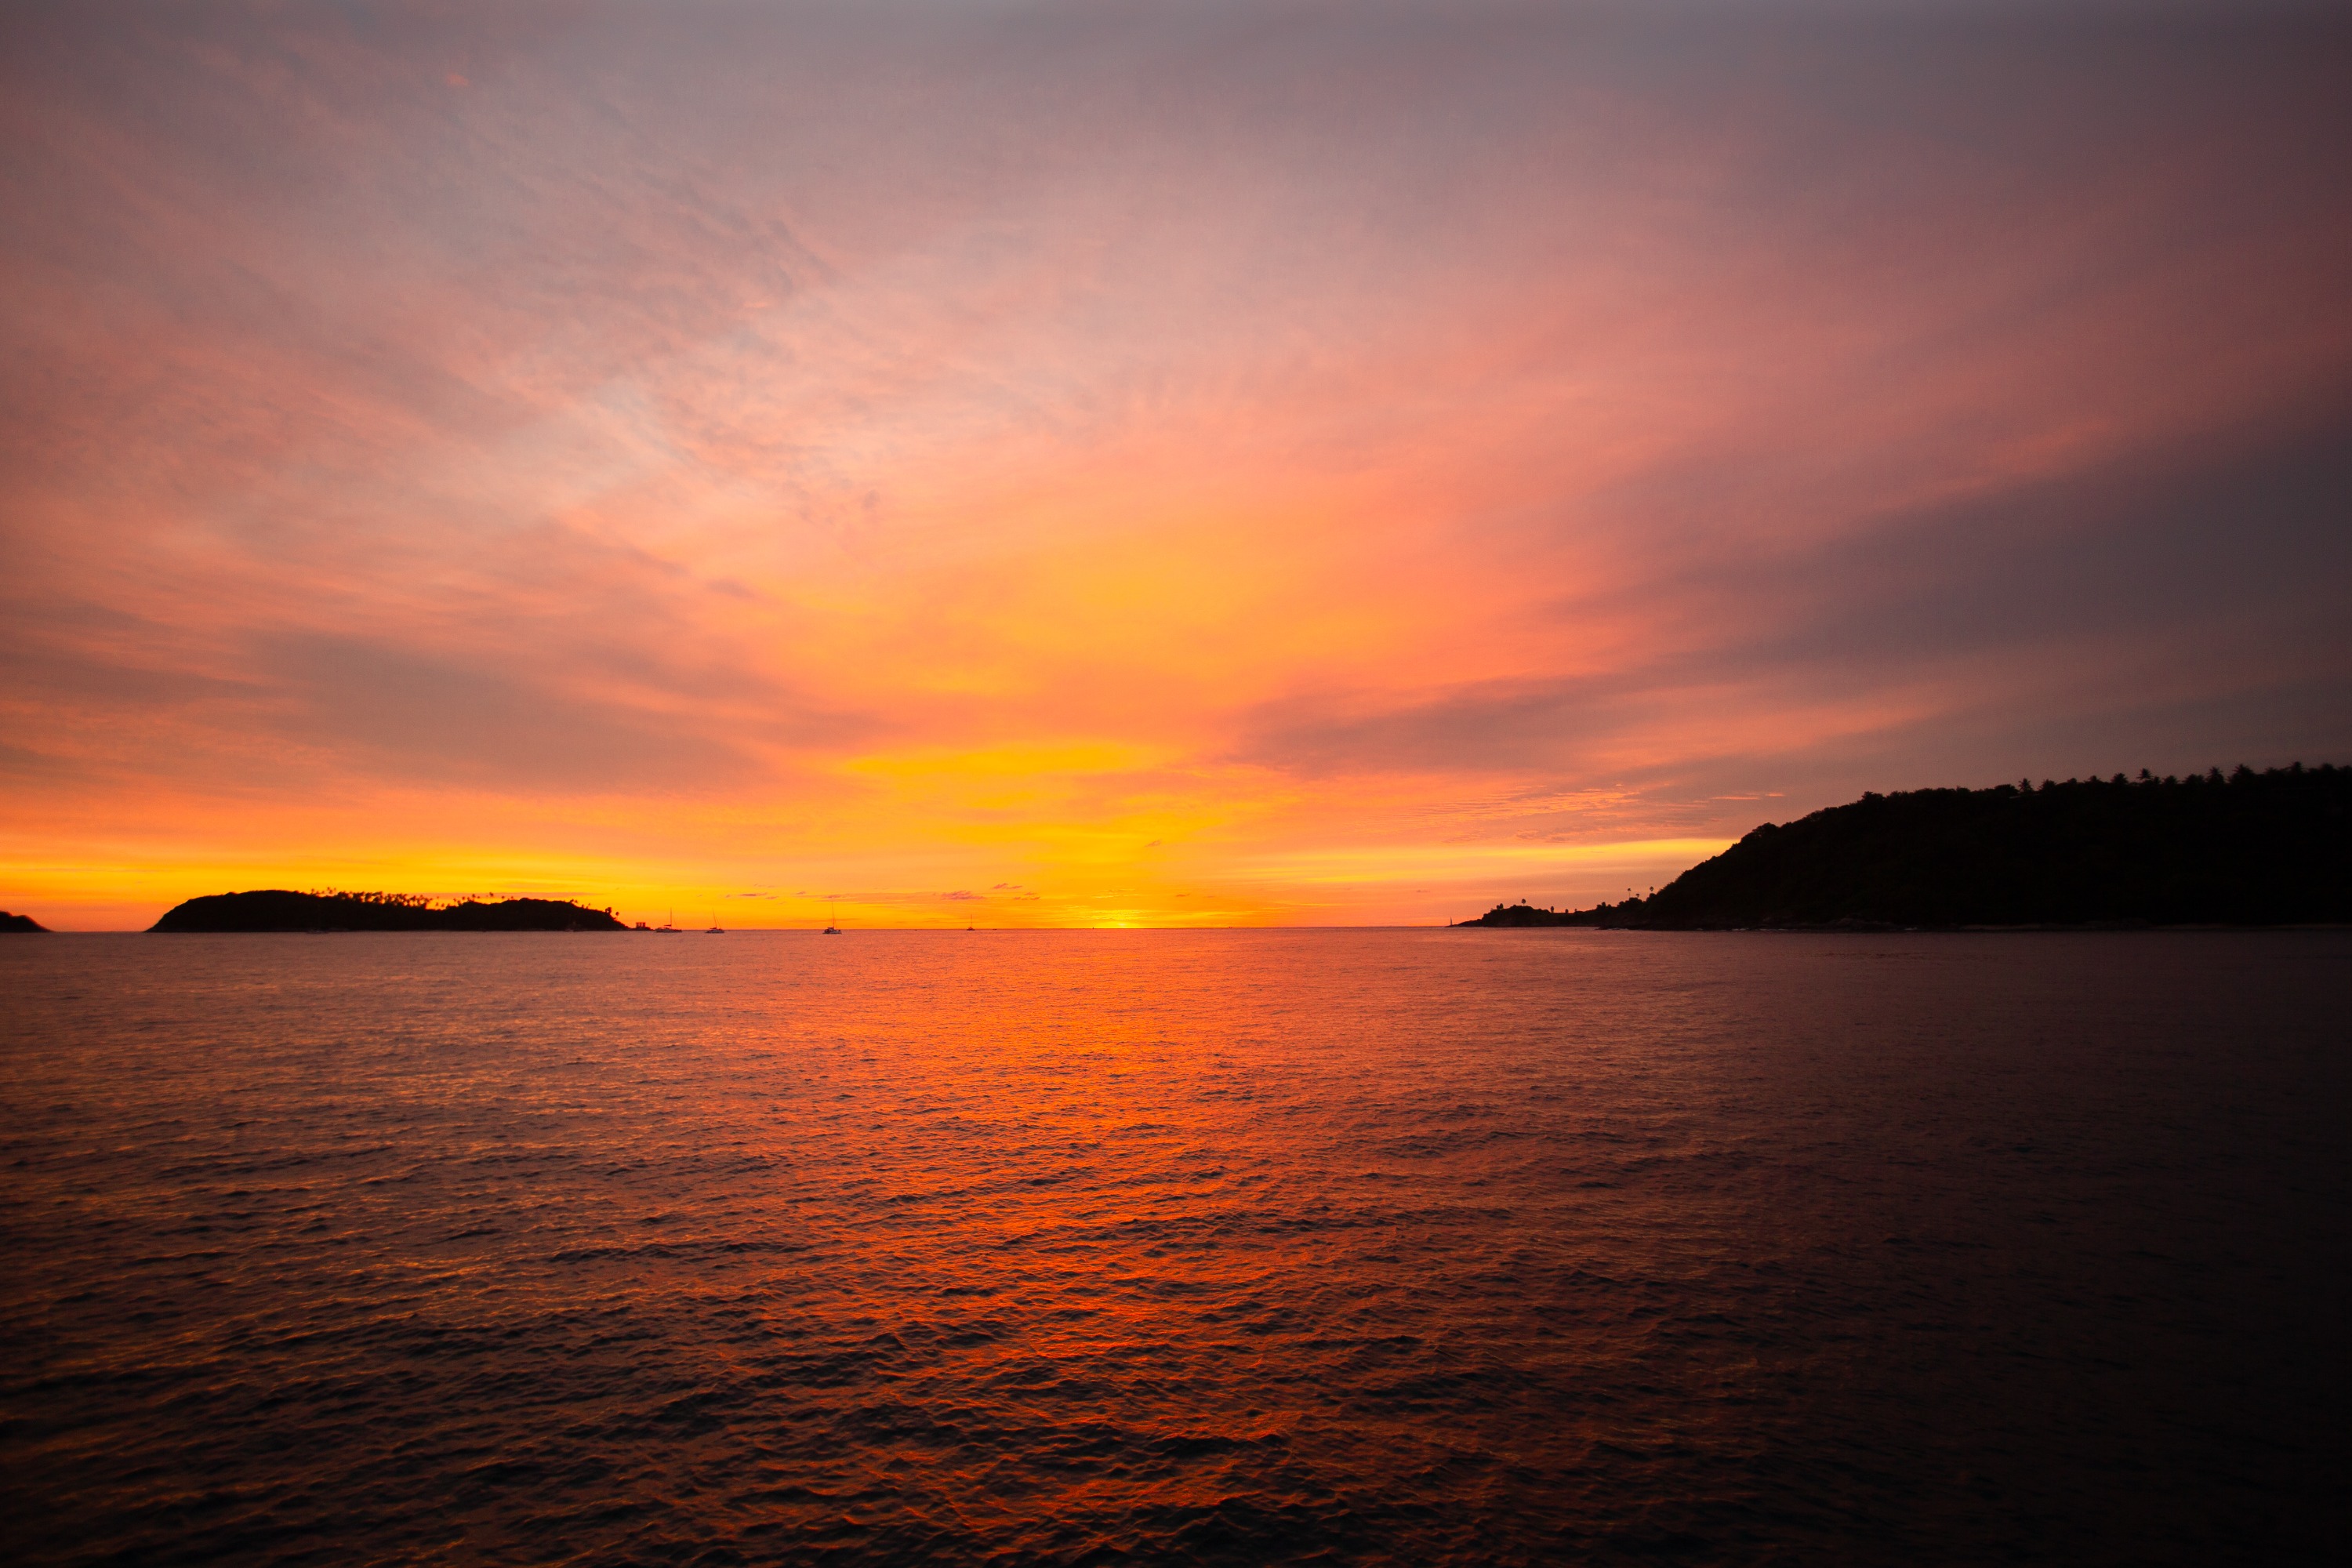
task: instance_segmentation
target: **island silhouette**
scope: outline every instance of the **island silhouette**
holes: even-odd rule
[[[0,910],[0,933],[47,933],[47,929],[28,916]]]
[[[629,929],[608,910],[587,909],[573,901],[520,898],[487,902],[469,900],[440,908],[423,896],[376,892],[302,892],[271,889],[205,896],[188,900],[165,913],[149,931],[166,933],[419,931],[622,931]]]
[[[1745,928],[1853,929],[2220,924],[2249,926],[2352,921],[2352,766],[2290,767],[2172,777],[2107,778],[1876,794],[1781,825],[1764,825],[1650,896],[1575,911],[1502,904],[1462,926],[1574,926],[1667,930]]]

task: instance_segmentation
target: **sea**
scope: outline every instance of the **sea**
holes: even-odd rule
[[[2346,1529],[2347,1253],[2352,1253],[2352,931],[1826,935],[1431,930],[48,936],[0,940],[0,1556],[29,1563],[2111,1563],[2326,1561]]]

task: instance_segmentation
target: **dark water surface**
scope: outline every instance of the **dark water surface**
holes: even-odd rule
[[[1427,931],[1195,933],[53,937],[0,942],[0,1446],[6,1556],[17,1562],[1695,1562],[2297,1561],[2341,1525],[2352,933],[1839,937]]]

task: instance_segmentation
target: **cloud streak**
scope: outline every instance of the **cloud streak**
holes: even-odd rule
[[[1744,831],[1764,796],[1786,816],[1868,787],[2352,753],[2345,510],[2352,412],[2352,185],[2345,23],[2297,8],[1393,6],[577,8],[494,13],[23,11],[0,23],[0,565],[9,898],[100,914],[171,901],[187,877],[358,865],[465,883],[597,879],[656,909],[748,886],[1025,890],[1024,920],[1433,918],[1478,889],[1577,897],[1580,859],[1525,846],[1688,845]],[[958,919],[951,893],[873,893],[859,919]]]

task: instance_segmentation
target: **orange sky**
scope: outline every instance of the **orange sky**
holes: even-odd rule
[[[1580,904],[1659,883],[1750,827],[1877,788],[2352,757],[2352,294],[2347,30],[2326,13],[1921,5],[1666,9],[1156,5],[421,9],[16,12],[1,24],[0,904],[67,929],[132,927],[187,895],[262,885],[575,896],[633,917],[751,925],[1435,921],[1513,896]]]

